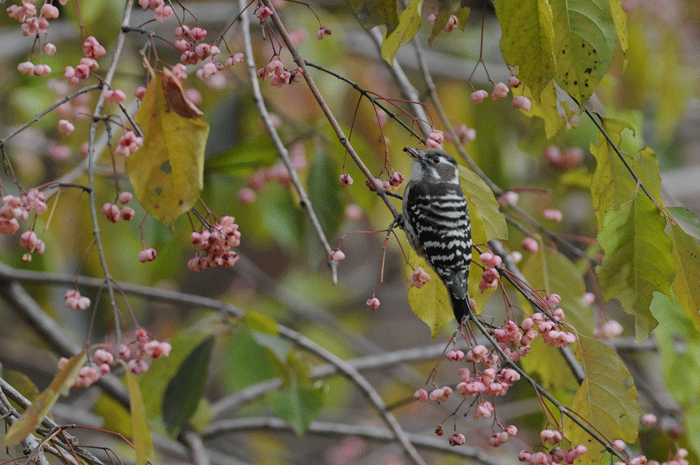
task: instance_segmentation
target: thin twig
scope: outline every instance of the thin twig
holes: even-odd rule
[[[104,95],[107,89],[111,86],[111,82],[116,70],[126,37],[127,31],[120,30],[112,60],[103,81],[107,86],[103,87],[95,107],[93,118],[89,131],[88,160],[88,172],[89,204],[93,226],[93,234],[95,238],[95,242],[104,276],[104,280],[108,293],[113,314],[115,335],[115,351],[121,345],[121,326],[119,309],[116,302],[114,290],[106,258],[102,244],[101,235],[97,215],[95,185],[95,140],[97,128],[97,124],[100,119],[105,100]],[[133,1],[125,0],[122,27],[127,27],[129,24]]]
[[[222,435],[254,430],[293,431],[289,424],[278,418],[272,417],[254,417],[241,419],[224,420],[211,423],[204,432],[204,437],[207,439]],[[396,439],[391,431],[385,428],[373,426],[362,426],[315,421],[309,424],[306,433],[318,436],[358,436],[370,440],[381,442],[391,442]],[[446,452],[472,459],[486,465],[507,465],[511,462],[505,462],[480,449],[464,445],[460,447],[452,447],[443,439],[434,438],[416,434],[407,434],[413,444],[427,450]]]
[[[39,121],[44,116],[50,113],[60,106],[80,95],[88,92],[102,88],[103,84],[102,83],[99,83],[84,87],[69,95],[62,98],[40,113],[36,115],[31,119],[14,130],[4,138],[0,140],[0,147],[2,147],[12,138],[34,123]]]
[[[358,167],[369,181],[374,185],[376,192],[386,205],[394,217],[400,215],[386,194],[387,190],[382,185],[368,169],[349,141],[315,83],[307,67],[304,59],[300,54],[294,43],[290,37],[276,11],[271,18],[279,32],[295,62],[302,69],[306,83],[337,136],[340,142],[347,151]],[[272,3],[268,0],[263,0],[263,3],[274,11]]]
[[[249,26],[249,15],[241,14],[241,20],[246,62],[248,71],[249,79],[253,93],[253,98],[267,130],[279,154],[280,158],[288,171],[292,183],[300,198],[300,203],[306,212],[313,227],[326,253],[326,261],[331,269],[333,282],[337,285],[337,262],[330,259],[330,255],[333,250],[330,246],[312,205],[293,167],[287,150],[278,134],[274,125],[271,120],[264,100],[262,96],[256,72]],[[247,6],[245,0],[239,0],[239,6],[242,12]]]

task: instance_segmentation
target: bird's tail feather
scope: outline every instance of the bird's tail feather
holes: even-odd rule
[[[457,297],[450,293],[450,297],[453,310],[457,322],[461,325],[462,321],[465,316],[473,313],[469,300],[469,296],[465,296],[462,298]]]

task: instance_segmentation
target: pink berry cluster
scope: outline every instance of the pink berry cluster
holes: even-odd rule
[[[129,157],[133,153],[139,150],[143,145],[144,141],[143,137],[137,136],[132,130],[127,130],[121,137],[115,150],[116,153],[124,157]]]
[[[88,297],[82,296],[77,289],[71,289],[66,292],[64,297],[66,306],[69,308],[76,310],[84,310],[90,307],[91,301]]]
[[[572,464],[588,450],[584,445],[579,444],[565,449],[558,446],[553,448],[547,453],[541,451],[533,453],[526,450],[521,451],[518,456],[520,461],[528,463],[532,465],[549,465]],[[562,436],[559,431],[549,430],[543,430],[539,435],[544,446],[554,446],[558,444],[562,441]]]
[[[376,182],[381,184],[384,189],[393,191],[397,191],[398,189],[405,180],[405,176],[401,173],[397,171],[393,171],[389,176],[387,180],[383,180],[379,177],[375,178]],[[340,182],[341,186],[346,187],[344,184],[349,185],[353,183],[352,179],[349,175],[345,174],[341,175]],[[371,191],[375,191],[375,183],[368,179],[364,181],[366,185]]]
[[[122,204],[121,208],[115,203],[106,203],[101,207],[101,212],[106,215],[107,219],[113,223],[115,223],[121,219],[128,221],[134,217],[135,212],[131,207],[125,206],[132,198],[132,193],[124,191],[119,194],[118,198],[118,202]]]
[[[423,287],[426,283],[430,282],[431,278],[429,274],[421,267],[416,267],[413,272],[409,278],[409,287],[415,287],[419,289]]]
[[[215,43],[210,44],[204,43],[207,33],[205,29],[198,27],[190,28],[185,25],[176,27],[175,34],[176,39],[173,44],[177,50],[182,53],[180,58],[181,64],[186,64],[195,65],[201,61],[205,63],[196,72],[197,78],[204,79],[215,74],[220,70],[221,65],[213,59],[222,52]],[[180,79],[184,80],[184,66],[182,76],[178,76],[173,69],[173,74]]]
[[[260,191],[270,182],[276,182],[286,186],[291,186],[291,176],[285,165],[281,161],[270,167],[261,169],[254,172],[248,180],[248,185],[238,191],[237,198],[240,203],[247,204],[254,202],[257,196],[256,192]],[[296,171],[305,169],[307,165],[307,160],[303,144],[295,144],[289,148],[289,154],[292,168]]]
[[[149,8],[153,10],[156,20],[162,22],[169,18],[173,16],[174,13],[171,7],[166,5],[164,0],[139,0],[138,3],[142,8],[143,10],[147,10]]]
[[[581,164],[584,158],[584,150],[580,147],[572,147],[567,149],[562,153],[559,147],[552,145],[544,148],[543,156],[546,162],[553,168],[559,170],[566,170]]]
[[[685,448],[678,448],[674,455],[667,460],[662,462],[659,462],[655,460],[649,460],[646,456],[642,455],[633,458],[626,462],[619,461],[614,463],[614,465],[689,465],[689,461],[687,460],[688,452]],[[612,446],[616,451],[622,452],[625,446],[623,441],[618,439],[618,440],[613,441]]]
[[[134,374],[139,374],[147,371],[148,365],[144,359],[155,359],[168,356],[171,350],[171,345],[166,342],[161,342],[150,338],[144,328],[138,328],[135,333],[135,341],[129,344],[121,344],[118,356],[122,360],[127,361],[127,367]],[[87,388],[96,382],[102,376],[109,374],[115,361],[114,355],[109,351],[102,349],[96,349],[92,356],[92,360],[88,362],[80,369],[78,377],[73,386],[77,388],[83,387]],[[67,358],[61,358],[58,363],[58,368],[63,368],[67,362]]]
[[[65,68],[64,75],[70,84],[78,84],[80,80],[88,78],[91,72],[99,69],[98,59],[106,55],[106,51],[104,47],[100,45],[96,38],[90,35],[83,44],[82,47],[82,51],[84,56],[76,67],[68,66]]]
[[[523,320],[522,327],[526,332],[524,338],[534,334],[535,325],[537,325],[537,332],[542,336],[545,343],[554,347],[565,347],[577,340],[576,335],[568,332],[557,329],[557,324],[554,322],[545,318],[541,313],[536,313],[531,317]],[[564,313],[561,308],[557,308],[551,313],[556,321],[564,320]]]
[[[265,68],[262,68],[257,71],[257,77],[262,80],[270,79],[270,83],[275,87],[279,88],[286,85],[300,82],[303,76],[303,71],[301,68],[297,67],[291,71],[287,70],[282,61],[278,59],[272,59]]]
[[[426,142],[426,149],[437,149],[442,148],[444,141],[444,135],[443,131],[439,130],[433,130],[428,134],[428,138]]]
[[[21,198],[10,195],[2,197],[3,204],[0,208],[0,233],[13,234],[19,230],[20,226],[18,220],[25,220],[29,217],[29,212],[34,211],[37,215],[43,213],[47,210],[46,199],[44,194],[35,187],[22,194]],[[30,252],[22,257],[24,261],[31,261],[31,253],[36,252],[42,254],[45,250],[45,244],[36,234],[33,230],[29,230],[20,235],[20,245],[27,248]]]
[[[500,82],[495,85],[491,95],[493,100],[504,98],[508,96],[510,89],[505,83]],[[525,111],[529,111],[531,107],[531,103],[530,99],[524,96],[515,96],[512,103],[514,108],[520,109]],[[481,89],[473,92],[470,97],[473,103],[479,104],[483,102],[487,99],[489,94],[486,90]],[[513,87],[518,87],[522,82],[512,75],[509,79],[509,84]]]
[[[213,224],[209,230],[205,230],[201,232],[195,231],[191,234],[191,243],[196,246],[200,247],[195,257],[189,260],[188,264],[188,268],[193,271],[200,271],[204,269],[219,266],[230,267],[234,265],[239,257],[234,251],[229,248],[239,246],[241,234],[238,230],[238,225],[234,223],[234,217],[228,216],[223,216],[219,223]]]
[[[22,0],[21,5],[12,5],[6,9],[8,16],[22,23],[21,28],[24,36],[38,36],[42,35],[46,36],[49,26],[49,20],[59,18],[59,9],[50,3],[44,3],[37,13],[36,0]],[[39,59],[39,64],[35,64],[30,61],[23,62],[18,65],[18,70],[23,74],[38,76],[46,76],[51,72],[51,68],[41,62],[41,53]],[[54,55],[56,51],[56,46],[46,40],[43,47],[43,52],[48,56]],[[58,0],[63,6],[68,0]]]
[[[444,31],[448,33],[451,32],[459,27],[458,19],[455,15],[451,15],[444,27]],[[429,24],[434,24],[437,18],[437,14],[433,13],[429,15],[427,20]]]
[[[481,254],[480,258],[485,268],[482,274],[482,277],[479,283],[479,287],[481,291],[491,288],[495,288],[498,287],[499,281],[499,271],[494,267],[500,266],[502,262],[501,257],[488,252],[486,252]]]

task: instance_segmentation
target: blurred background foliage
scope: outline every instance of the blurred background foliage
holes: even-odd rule
[[[332,285],[326,258],[289,182],[279,181],[278,158],[256,111],[243,63],[202,82],[193,75],[183,84],[200,94],[204,118],[210,125],[203,200],[216,215],[234,215],[242,233],[239,262],[231,269],[210,269],[194,274],[185,266],[194,253],[189,241],[192,219],[183,214],[170,231],[137,208],[135,220],[113,224],[99,217],[110,274],[117,280],[213,297],[289,326],[344,359],[431,344],[428,329],[412,313],[405,299],[408,273],[394,238],[389,241],[383,283],[379,284],[384,233],[352,234],[344,237],[338,284]],[[465,30],[440,35],[426,52],[437,87],[452,123],[476,129],[476,139],[466,145],[468,153],[498,186],[520,192],[520,205],[553,231],[572,237],[596,237],[596,222],[587,188],[596,163],[588,148],[599,137],[593,124],[583,118],[572,128],[546,140],[542,122],[513,109],[509,98],[474,105],[468,97],[474,88],[493,89],[481,67],[469,84],[466,80],[478,59],[483,32],[483,61],[493,82],[505,81],[510,76],[498,49],[499,27],[491,9],[483,11],[474,7]],[[630,122],[638,131],[624,143],[654,148],[662,170],[667,203],[700,212],[700,131],[699,79],[700,75],[700,0],[642,2],[622,1],[628,13],[629,50],[624,56],[620,52],[590,103],[598,112]],[[126,305],[119,304],[130,331],[139,323],[157,339],[173,341],[173,358],[158,361],[142,379],[142,389],[161,393],[168,378],[206,333],[217,333],[205,389],[206,407],[200,405],[195,425],[207,425],[209,404],[251,384],[278,377],[299,377],[311,393],[319,389],[302,370],[321,362],[288,345],[277,348],[259,327],[224,324],[213,310],[182,307],[131,297],[127,298],[136,320],[130,320]],[[392,220],[390,213],[365,186],[363,176],[344,152],[304,84],[275,88],[261,81],[265,101],[280,123],[277,129],[297,162],[298,172],[333,248],[345,232],[385,230]],[[122,2],[104,1],[80,2],[84,32],[77,27],[76,4],[70,1],[50,28],[50,38],[60,52],[42,60],[54,70],[47,78],[26,77],[15,71],[31,55],[32,37],[22,37],[17,22],[0,14],[0,108],[0,137],[55,102],[63,82],[62,69],[79,61],[81,37],[92,34],[108,49],[98,74],[105,70],[118,33]],[[289,3],[279,10],[288,30],[305,31],[309,38],[298,46],[305,59],[337,72],[384,99],[399,102],[403,99],[372,44],[344,2],[327,0],[310,5],[324,26],[333,28],[333,36],[315,40],[318,21],[305,5]],[[103,277],[93,239],[86,194],[78,189],[63,189],[49,200],[50,212],[38,217],[35,230],[47,245],[45,253],[24,264],[17,236],[0,236],[2,262],[16,268]],[[410,162],[401,149],[418,143],[392,119],[379,131],[372,105],[347,84],[314,68],[313,77],[369,169],[378,176],[386,165],[409,176]],[[91,93],[74,119],[76,131],[68,136],[57,132],[58,112],[46,116],[11,141],[5,149],[22,187],[38,186],[71,172],[83,161],[81,153],[97,94]],[[296,439],[293,434],[257,433],[212,440],[212,447],[255,463],[343,463],[337,452],[348,445],[335,438]],[[413,365],[415,371],[396,369],[365,373],[409,431],[430,432],[450,411],[444,406],[405,403],[433,367],[435,357]],[[0,359],[5,369],[22,370],[40,389],[49,384],[58,357],[9,307],[1,306]],[[98,303],[91,332],[91,312],[78,313],[65,307],[62,297],[68,287],[31,284],[26,289],[76,341],[102,342],[112,336],[112,314],[104,295]],[[492,454],[514,464],[518,451],[535,443],[543,418],[528,386],[516,386],[498,409],[503,423],[515,423],[524,433]],[[377,423],[367,418],[368,406],[347,380],[336,376],[325,381],[319,419],[349,423]],[[89,421],[128,433],[128,418],[113,401],[79,391],[69,400],[79,411],[96,416]],[[131,33],[113,84],[129,95],[146,82],[140,54],[145,38]],[[198,1],[186,4],[213,39],[238,13],[231,2]],[[115,200],[117,189],[131,190],[119,159],[115,178],[108,150],[101,155],[96,189],[98,206]],[[584,149],[584,163],[566,173],[551,167],[541,155],[549,145]],[[486,447],[491,433],[487,423],[458,418],[458,428],[473,446]],[[136,9],[132,25],[150,28],[170,42],[176,22],[149,23],[152,13]],[[361,463],[400,463],[395,447],[371,446]],[[645,429],[643,453],[662,461],[669,445],[657,434]],[[407,46],[396,56],[423,97],[425,90]],[[256,67],[264,67],[271,57],[270,44],[254,25]],[[273,398],[237,409],[234,416],[259,415],[275,410]],[[156,37],[157,59],[174,65],[180,53]],[[644,404],[643,409],[673,421],[675,405]],[[243,50],[237,24],[224,36],[232,54]],[[565,220],[558,225],[540,216],[546,207],[562,210]],[[613,306],[603,312],[633,329],[632,319]],[[136,257],[145,246],[158,250],[157,260],[143,264]],[[241,202],[241,190],[263,179],[252,201]],[[2,174],[3,195],[19,193],[8,172]],[[348,172],[356,182],[344,190],[337,184],[340,173]],[[373,312],[364,304],[374,291],[383,304]],[[437,463],[462,463],[455,455],[430,456]],[[516,251],[524,235],[512,229],[509,246]],[[503,305],[498,293],[489,311],[498,319]],[[147,399],[156,424],[161,398]],[[418,38],[425,43],[432,28],[424,23]],[[571,391],[571,384],[552,380],[562,392]],[[427,0],[422,6],[426,16],[437,7]],[[290,69],[294,63],[285,51],[281,58]],[[455,327],[449,326],[439,340],[449,339]],[[119,117],[118,108],[108,104],[107,113]],[[57,143],[69,155],[55,157]],[[98,293],[80,289],[94,301]],[[72,180],[85,185],[85,173]],[[443,370],[445,384],[455,377]],[[661,424],[671,432],[680,424]],[[166,435],[164,427],[153,424],[154,430]],[[359,216],[347,209],[359,205]],[[429,103],[425,110],[437,118]]]

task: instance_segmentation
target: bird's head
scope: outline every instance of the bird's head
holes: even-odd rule
[[[459,174],[456,159],[442,149],[428,149],[423,151],[408,147],[404,147],[404,151],[408,153],[413,159],[412,171],[409,180],[428,182],[436,182],[459,183]]]

